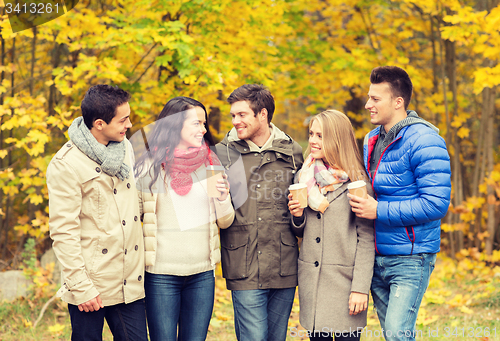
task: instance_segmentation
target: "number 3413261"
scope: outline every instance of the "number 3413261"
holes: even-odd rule
[[[18,3],[15,6],[11,3],[6,3],[5,6],[6,13],[10,14],[15,13],[21,14],[22,13],[40,14],[45,13],[53,13],[51,12],[59,13],[60,10],[63,14],[64,12],[63,6],[59,4],[43,3],[38,2],[38,3],[33,2],[31,3],[26,3],[22,4]]]

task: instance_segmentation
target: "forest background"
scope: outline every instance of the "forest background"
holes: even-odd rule
[[[500,162],[499,148],[500,20],[500,8],[498,0],[201,0],[82,0],[67,14],[40,26],[13,34],[4,7],[1,16],[0,118],[0,271],[30,267],[32,275],[43,274],[36,262],[52,243],[48,235],[48,210],[45,171],[53,155],[67,139],[66,130],[73,119],[81,114],[78,106],[90,85],[104,83],[116,85],[130,92],[133,128],[128,132],[128,137],[154,120],[167,100],[178,95],[193,97],[208,106],[211,133],[219,140],[232,127],[226,97],[237,87],[246,83],[261,83],[269,87],[277,102],[274,123],[298,141],[307,142],[307,118],[327,108],[341,110],[351,118],[360,145],[365,134],[373,128],[364,107],[369,86],[369,75],[374,66],[397,65],[407,70],[414,84],[414,92],[410,108],[438,127],[447,144],[452,166],[452,203],[442,225],[442,253],[455,265],[466,259],[477,264],[492,277],[500,277]]]

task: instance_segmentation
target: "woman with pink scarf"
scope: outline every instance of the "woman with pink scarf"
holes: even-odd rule
[[[215,282],[214,273],[216,263],[220,262],[220,256],[218,228],[228,228],[235,217],[225,173],[217,180],[211,181],[207,168],[221,166],[218,158],[210,148],[214,142],[208,127],[206,110],[202,103],[188,97],[175,97],[167,103],[151,128],[143,134],[147,147],[137,161],[135,172],[138,177],[139,199],[143,222],[146,256],[146,267],[145,282],[147,321],[151,340],[171,341],[188,341],[205,340],[213,310]]]
[[[358,341],[367,320],[368,295],[372,277],[375,254],[373,232],[373,221],[360,218],[353,213],[347,196],[349,183],[358,180],[367,180],[352,126],[346,115],[336,110],[327,110],[313,117],[310,122],[308,155],[300,171],[295,178],[296,182],[306,184],[308,195],[308,207],[300,208],[299,200],[294,200],[289,196],[289,209],[292,215],[292,229],[297,236],[303,237],[298,262],[298,285],[300,308],[300,323],[306,330],[310,340]],[[369,194],[374,194],[368,181],[367,190]]]

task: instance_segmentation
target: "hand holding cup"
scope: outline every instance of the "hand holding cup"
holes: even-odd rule
[[[304,208],[301,208],[301,205],[299,200],[297,200],[293,199],[293,197],[292,193],[289,193],[288,198],[289,199],[288,206],[289,210],[292,215],[292,216],[297,217],[297,218],[302,216],[303,214]]]
[[[224,201],[228,197],[229,191],[229,184],[227,175],[224,173],[222,173],[222,178],[217,179],[216,189],[220,192],[220,196],[218,198],[219,201]]]

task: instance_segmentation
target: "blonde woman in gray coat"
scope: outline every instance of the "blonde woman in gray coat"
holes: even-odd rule
[[[300,310],[300,323],[307,331],[310,340],[341,340],[345,341],[358,340],[367,320],[368,295],[372,277],[375,252],[374,248],[373,221],[359,218],[352,212],[349,204],[347,185],[353,181],[367,179],[356,142],[352,126],[346,115],[336,110],[327,110],[313,117],[310,122],[308,156],[295,180],[300,183],[306,183],[308,192],[308,207],[301,209],[298,201],[289,196],[289,209],[292,215],[292,229],[296,235],[303,238],[298,263],[298,279]],[[368,193],[374,195],[370,185],[367,181]]]

